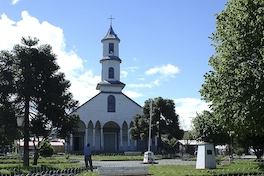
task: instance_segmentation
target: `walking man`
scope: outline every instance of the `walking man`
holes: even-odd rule
[[[91,154],[90,144],[88,143],[86,147],[85,145],[84,152],[84,157],[85,163],[86,171],[88,171],[88,161],[89,163],[90,169],[93,173],[92,159],[91,156],[92,152]]]

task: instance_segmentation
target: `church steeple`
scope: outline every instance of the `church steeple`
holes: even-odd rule
[[[121,63],[121,60],[119,58],[119,46],[120,40],[117,35],[114,31],[111,25],[110,26],[110,27],[107,33],[103,39],[101,41],[103,44],[103,57],[109,57],[119,59]]]
[[[110,25],[110,27],[107,33],[103,39],[101,41],[103,44],[103,57],[100,61],[101,65],[102,63],[101,81],[102,82],[98,83],[96,89],[101,91],[110,92],[121,92],[125,85],[124,83],[120,82],[120,63],[122,62],[120,58],[119,57],[119,46],[120,40],[117,35],[114,31],[112,27],[112,25]]]
[[[109,39],[113,39],[118,41],[119,43],[120,41],[120,40],[117,35],[117,33],[116,35],[113,29],[111,24],[110,27],[106,35],[101,41],[102,42],[105,40]]]

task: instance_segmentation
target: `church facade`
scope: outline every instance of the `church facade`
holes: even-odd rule
[[[92,150],[96,152],[112,152],[135,151],[146,151],[148,148],[147,141],[132,141],[130,138],[130,128],[132,124],[133,115],[134,116],[142,113],[142,107],[123,93],[122,90],[126,85],[120,81],[120,65],[122,61],[119,57],[119,46],[120,40],[113,29],[111,24],[110,27],[105,37],[101,41],[103,45],[103,56],[100,62],[102,66],[101,77],[101,82],[97,83],[96,89],[99,90],[99,93],[82,105],[74,112],[80,116],[78,132],[71,135],[67,148],[68,152],[82,152],[84,147],[88,143],[90,143]]]

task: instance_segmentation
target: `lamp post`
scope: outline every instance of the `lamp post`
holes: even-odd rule
[[[24,120],[24,117],[22,116],[17,116],[17,120],[16,118],[17,122],[18,129],[19,128],[21,128],[23,124]],[[21,156],[20,147],[20,138],[19,136],[18,150],[18,158],[19,164],[18,169],[19,167],[19,174],[20,172],[20,154]]]
[[[22,116],[17,116],[17,125],[18,127],[22,127],[24,121],[24,117]]]

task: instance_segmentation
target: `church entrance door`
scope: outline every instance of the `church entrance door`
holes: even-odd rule
[[[83,145],[84,145],[83,141],[83,137],[74,137],[74,151],[82,151],[83,149]]]
[[[119,140],[118,136],[120,131],[120,127],[119,126],[116,122],[110,121],[106,123],[103,128],[103,134],[104,140],[103,138],[104,144],[104,151],[110,152],[114,152],[120,149],[118,147]]]
[[[105,151],[116,151],[116,142],[117,144],[116,139],[116,133],[105,133],[104,136],[104,147]]]

